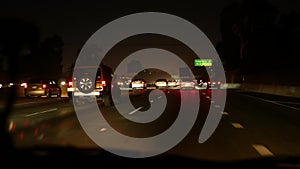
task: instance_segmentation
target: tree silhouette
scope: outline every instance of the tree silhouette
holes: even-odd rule
[[[54,36],[48,37],[43,41],[39,43],[39,47],[35,50],[27,55],[24,60],[23,63],[22,69],[23,74],[22,78],[26,79],[27,78],[53,79],[58,79],[62,74],[62,58],[63,46],[63,42],[61,37],[57,35],[52,35]]]
[[[39,40],[39,32],[36,26],[29,22],[22,20],[10,18],[11,19],[5,18],[0,20],[0,68],[1,80],[8,82],[13,82],[17,81],[18,76],[22,73],[20,69],[23,59],[27,53],[34,51],[38,44]],[[1,94],[1,101],[5,106],[0,113],[0,153],[9,153],[13,148],[12,144],[12,140],[7,132],[6,126],[8,117],[11,111],[12,107],[15,97],[15,87],[11,87],[7,89],[7,91]]]
[[[292,10],[292,12],[285,14],[282,15],[279,20],[279,29],[278,34],[277,45],[276,49],[279,56],[278,58],[283,58],[284,57],[286,67],[284,68],[295,70],[295,68],[299,66],[298,65],[297,59],[300,55],[299,49],[300,43],[300,13],[294,12]],[[278,65],[282,65],[283,61],[281,60],[282,61],[277,63]]]
[[[240,3],[235,2],[222,10],[221,17],[221,25],[222,41],[217,44],[217,49],[228,70],[238,69],[239,67],[242,75],[253,74],[274,69],[274,62],[277,58],[274,49],[276,45],[276,33],[277,35],[276,19],[278,15],[278,9],[265,0],[245,0]]]
[[[64,44],[62,38],[58,35],[53,35],[53,36],[46,38],[43,42],[41,47],[42,57],[47,61],[44,61],[42,65],[45,69],[44,70],[45,74],[49,76],[49,78],[57,79],[61,76],[62,70],[62,60],[63,46]]]

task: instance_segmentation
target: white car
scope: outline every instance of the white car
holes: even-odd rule
[[[176,87],[177,86],[177,82],[174,80],[169,80],[168,83],[168,87]]]
[[[181,79],[180,86],[180,88],[185,89],[194,89],[196,85],[196,80],[194,79]]]
[[[130,86],[133,90],[136,89],[146,89],[147,87],[147,82],[143,79],[135,79],[131,81]]]
[[[154,84],[155,84],[155,87],[158,88],[167,88],[168,86],[168,81],[165,79],[157,79]]]

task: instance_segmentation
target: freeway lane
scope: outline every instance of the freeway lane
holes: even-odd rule
[[[201,100],[198,117],[195,124],[189,134],[176,146],[165,153],[177,154],[195,158],[220,161],[225,160],[236,160],[263,157],[279,157],[287,155],[300,156],[300,147],[299,149],[300,138],[298,132],[300,128],[299,120],[300,118],[300,111],[292,107],[283,106],[269,101],[256,95],[255,97],[247,93],[232,90],[228,92],[226,103],[225,111],[221,112],[223,115],[219,125],[214,133],[207,141],[202,144],[198,143],[198,138],[208,112],[209,106],[218,106],[214,101],[210,100],[210,91],[200,91]],[[71,102],[67,98],[62,100],[50,102],[41,106],[28,104],[24,107],[19,107],[15,109],[9,121],[18,121],[12,133],[16,147],[23,147],[35,145],[48,146],[48,145],[71,146],[86,148],[88,147],[99,148],[87,135],[83,130],[79,123]],[[132,96],[131,99],[134,109],[126,108],[124,104],[125,118],[119,114],[114,106],[106,107],[99,105],[101,112],[112,127],[119,132],[126,135],[139,138],[152,136],[160,133],[166,130],[172,123],[177,116],[180,103],[179,90],[166,90],[165,93],[168,100],[164,113],[156,120],[147,124],[138,124],[128,120],[126,117],[137,116],[143,116],[143,111],[148,109],[150,105],[159,102],[162,97],[160,93],[154,94],[152,99],[148,98],[149,91]],[[89,119],[89,124],[97,126],[97,130],[100,135],[106,132],[111,132],[108,127],[104,125],[99,127],[98,121],[87,115],[86,118]],[[183,93],[190,95],[189,99],[193,100],[195,95],[195,90],[188,90]],[[87,105],[83,108],[87,113],[91,111]],[[219,94],[225,92],[222,90],[213,90]],[[30,125],[25,121],[35,121]],[[122,148],[122,146],[116,144],[116,148]]]
[[[235,94],[229,95],[227,105],[227,110],[230,114],[230,122],[238,122],[242,124],[249,133],[249,140],[251,140],[252,144],[261,144],[266,146],[273,154],[278,156],[291,155],[299,156],[300,154],[299,143],[300,145],[300,138],[298,133],[300,126],[299,122],[300,118],[300,110],[295,107],[288,106],[284,104],[277,104],[277,102],[271,102],[273,101],[259,96],[254,97],[246,93],[239,93]],[[295,104],[297,100],[296,98]]]
[[[18,146],[20,141],[20,143],[25,146],[35,145],[35,143],[45,138],[43,133],[41,131],[52,125],[48,122],[55,119],[61,121],[65,117],[67,117],[74,113],[74,110],[71,104],[70,99],[66,98],[19,98],[14,104],[8,121],[7,128],[12,135],[14,139],[16,146]]]
[[[211,160],[230,160],[249,159],[261,157],[280,157],[291,156],[300,157],[300,150],[299,146],[300,142],[300,138],[298,134],[299,129],[300,111],[295,109],[294,107],[288,107],[276,104],[260,98],[259,95],[255,97],[246,93],[241,92],[229,91],[227,97],[225,110],[223,113],[223,117],[216,131],[208,141],[202,144],[198,144],[196,141],[197,135],[199,135],[200,131],[194,128],[188,137],[174,149],[174,152],[182,150],[189,152],[187,156]]]

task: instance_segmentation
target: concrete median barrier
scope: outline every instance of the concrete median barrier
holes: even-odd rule
[[[300,86],[279,85],[265,84],[259,84],[243,83],[242,85],[241,83],[240,89],[244,90],[245,91],[255,92],[262,93],[277,95],[283,96],[294,97],[300,98]]]

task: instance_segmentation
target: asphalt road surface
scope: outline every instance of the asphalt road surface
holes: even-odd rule
[[[143,90],[141,91],[131,92],[130,98],[134,109],[122,103],[123,95],[119,104],[123,106],[124,116],[120,115],[115,106],[104,106],[101,101],[97,101],[99,109],[111,127],[120,133],[132,137],[141,138],[154,136],[163,132],[170,127],[178,115],[181,99],[180,94],[188,95],[188,102],[193,102],[198,92],[200,96],[200,103],[199,112],[196,121],[188,135],[177,145],[164,154],[170,154],[181,155],[198,159],[219,161],[249,159],[263,157],[300,156],[300,137],[299,133],[300,125],[299,121],[300,117],[299,99],[280,97],[274,97],[267,95],[249,93],[237,90],[227,90],[227,96],[225,110],[220,109],[222,116],[221,120],[217,128],[210,138],[206,142],[199,144],[198,139],[210,106],[219,107],[211,98],[210,92],[216,92],[220,95],[225,94],[225,90],[185,90],[181,92],[178,90],[164,90],[167,101],[166,107],[160,117],[153,121],[148,123],[136,123],[128,120],[126,116],[143,116],[143,111],[148,110],[151,104],[159,103],[163,96],[161,92],[152,93],[152,98],[149,100],[149,93],[153,90]],[[7,128],[13,139],[15,148],[20,148],[36,146],[67,146],[83,148],[90,148],[101,149],[86,133],[83,129],[77,117],[72,100],[71,98],[20,98],[15,102],[13,110],[8,121]],[[82,108],[86,113],[91,125],[98,123],[97,119],[89,118],[89,104],[82,103]],[[113,132],[106,126],[104,125],[97,129],[99,135],[108,132]]]

